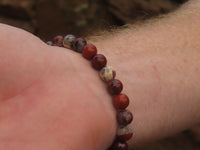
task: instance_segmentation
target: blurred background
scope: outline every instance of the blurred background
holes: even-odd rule
[[[119,26],[122,26],[126,24],[131,24],[140,20],[144,20],[156,16],[160,14],[164,14],[177,9],[188,0],[0,0],[0,22],[21,28],[22,28],[36,35],[45,41],[50,40],[56,35],[63,35],[71,33],[77,36],[86,36],[94,34],[98,31],[105,30],[109,30]],[[191,129],[156,142],[151,143],[139,146],[134,149],[141,150],[200,150],[200,126],[195,128]]]
[[[45,40],[49,40],[56,35],[59,35],[71,33],[78,36],[86,36],[92,34],[99,30],[105,29],[109,29],[117,26],[121,26],[128,23],[133,23],[139,20],[147,19],[154,16],[172,11],[175,9],[186,0],[0,0],[0,22],[8,24],[22,28],[28,31],[33,33],[41,38]]]

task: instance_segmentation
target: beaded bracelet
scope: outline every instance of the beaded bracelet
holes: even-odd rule
[[[54,41],[48,41],[47,44],[52,46],[56,46],[63,47],[74,50],[77,52],[82,53],[82,56],[87,59],[91,61],[92,65],[96,70],[100,70],[100,78],[107,83],[109,93],[113,96],[114,96],[113,104],[117,111],[117,115],[118,127],[117,131],[116,138],[113,143],[108,150],[128,150],[128,146],[127,141],[131,139],[133,135],[132,129],[128,126],[127,125],[131,123],[133,119],[133,115],[130,111],[126,109],[128,107],[129,103],[129,99],[127,95],[121,93],[123,86],[121,81],[117,79],[115,79],[116,73],[116,72],[113,67],[109,66],[106,66],[107,62],[107,60],[105,56],[101,54],[97,54],[97,48],[92,44],[87,44],[86,40],[83,38],[77,38],[76,39],[74,35],[69,34],[64,37],[62,36],[57,36],[52,40]]]

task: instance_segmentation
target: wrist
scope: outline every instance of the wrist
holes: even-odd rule
[[[89,91],[90,95],[86,95],[87,102],[91,104],[86,107],[85,109],[91,110],[90,113],[91,114],[87,114],[90,119],[91,117],[91,121],[87,121],[88,127],[87,125],[87,129],[90,129],[90,131],[87,139],[90,139],[89,143],[93,149],[105,149],[109,147],[107,146],[110,146],[114,140],[116,135],[117,126],[116,115],[116,111],[113,106],[113,103],[112,98],[106,89],[105,85],[99,77],[99,72],[98,72],[92,68],[91,62],[85,59],[79,54],[75,53],[68,49],[66,53],[70,52],[69,56],[70,55],[74,55],[71,63],[73,64],[74,75],[78,75],[78,77],[81,81],[80,85],[84,85],[87,90]],[[82,90],[83,91],[79,91],[79,94],[83,96],[85,92]],[[71,88],[72,92],[75,90]],[[63,59],[66,59],[66,55],[65,58]]]
[[[134,125],[131,126],[135,132],[135,136],[131,142],[132,143],[138,143],[160,138],[188,128],[198,123],[200,119],[200,115],[198,111],[200,104],[199,100],[200,96],[198,91],[200,90],[198,86],[200,84],[199,75],[200,73],[198,68],[199,61],[199,57],[198,47],[200,47],[198,38],[199,36],[198,21],[193,24],[185,19],[186,16],[181,15],[181,13],[177,13],[176,17],[170,16],[154,23],[143,26],[141,28],[127,29],[113,37],[108,37],[102,41],[98,41],[94,44],[110,59],[108,63],[118,70],[117,76],[121,79],[125,86],[126,87],[122,90],[129,95],[130,101],[130,108],[133,112],[134,116]],[[198,18],[188,17],[192,20]],[[185,29],[192,29],[186,31]]]

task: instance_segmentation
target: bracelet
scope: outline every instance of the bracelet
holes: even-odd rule
[[[119,125],[118,126],[116,137],[113,143],[108,150],[128,150],[128,146],[127,141],[131,139],[133,135],[133,131],[132,130],[128,125],[132,122],[133,118],[132,114],[129,110],[125,109],[128,107],[129,103],[129,99],[127,95],[121,93],[122,89],[123,89],[123,85],[121,81],[117,79],[115,79],[116,73],[116,72],[113,67],[109,66],[106,66],[107,62],[107,60],[105,56],[101,54],[97,54],[97,48],[92,44],[87,44],[86,40],[83,38],[77,38],[76,39],[74,35],[69,34],[64,37],[62,36],[57,36],[52,40],[54,41],[48,41],[47,44],[51,46],[56,46],[63,47],[74,50],[79,53],[82,53],[82,56],[87,59],[91,61],[93,68],[99,71],[100,71],[100,78],[107,83],[109,93],[113,96],[114,96],[113,104],[117,111],[117,121]]]

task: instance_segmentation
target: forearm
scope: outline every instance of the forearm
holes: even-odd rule
[[[132,143],[136,142],[137,143],[162,137],[187,128],[198,123],[200,118],[199,108],[200,106],[200,80],[199,76],[200,72],[199,68],[200,64],[200,47],[199,38],[200,40],[199,19],[199,2],[195,1],[191,1],[177,11],[160,19],[152,21],[140,27],[126,29],[121,31],[114,36],[109,36],[105,40],[100,40],[95,43],[99,49],[99,51],[103,53],[108,57],[109,63],[108,65],[112,65],[117,71],[117,78],[121,80],[124,84],[124,88],[123,92],[130,96],[131,102],[129,109],[133,110],[134,118],[134,123],[131,125],[135,132],[135,136],[132,140]]]

